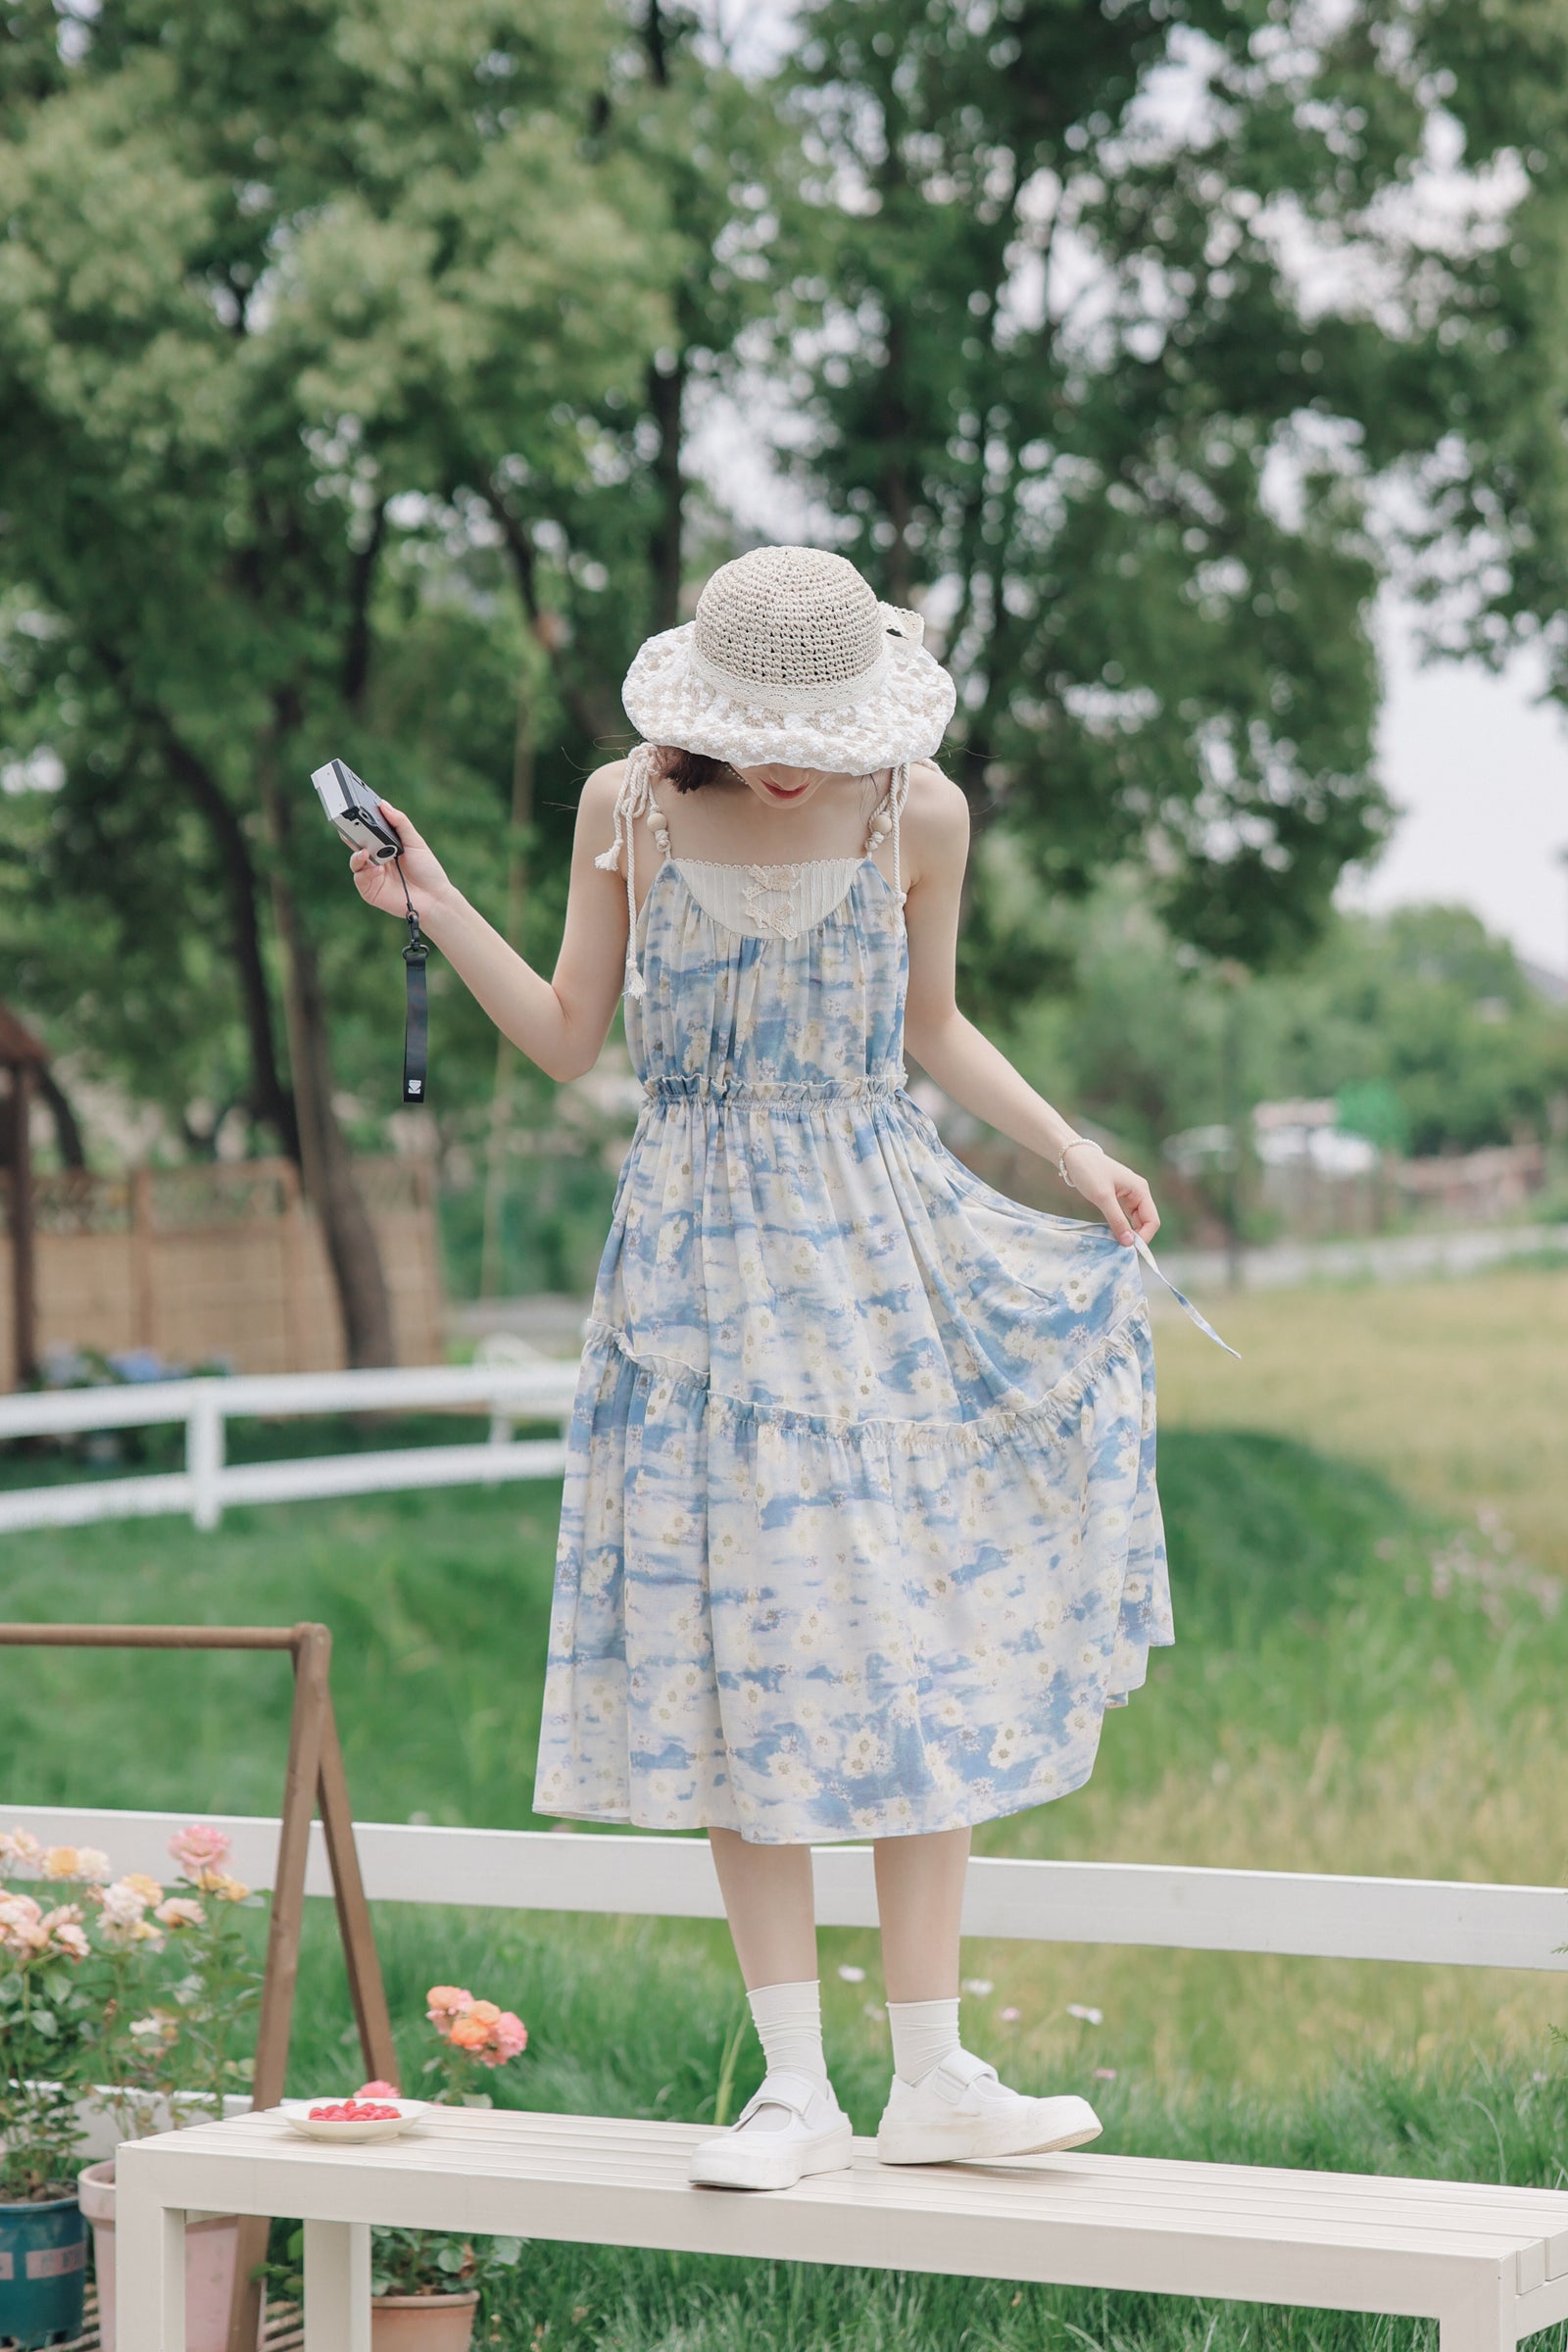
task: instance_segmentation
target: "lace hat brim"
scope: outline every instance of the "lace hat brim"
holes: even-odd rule
[[[876,678],[869,691],[839,709],[787,712],[756,707],[701,674],[694,659],[694,625],[689,623],[647,639],[636,656],[624,681],[622,700],[628,717],[644,741],[706,755],[742,767],[777,763],[859,775],[936,754],[956,708],[956,687],[946,670],[919,645],[890,632]]]

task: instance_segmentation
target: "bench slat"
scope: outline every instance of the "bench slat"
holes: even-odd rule
[[[819,2177],[782,2194],[786,2201],[872,2217],[925,2215],[937,2228],[1070,2226],[1150,2238],[1244,2241],[1348,2254],[1377,2251],[1437,2260],[1475,2258],[1502,2263],[1544,2242],[1544,2218],[1433,2205],[1424,2210],[1385,2193],[1396,2183],[1365,2178],[1359,2204],[1311,2196],[1260,2201],[1249,2191],[1244,2168],[1193,2167],[1201,2178],[1183,2183],[1178,2166],[1079,2155],[1037,2159],[1032,2167],[895,2168],[878,2165],[870,2141],[859,2141],[853,2171]],[[198,2128],[141,2144],[208,2180],[235,2166],[280,2179],[309,2170],[319,2193],[330,2194],[332,2176],[401,2178],[429,2194],[441,2180],[505,2191],[570,2195],[578,2208],[573,2237],[607,2237],[617,2201],[627,2196],[690,2200],[685,2160],[704,2126],[655,2125],[631,2143],[617,2119],[563,2119],[456,2113],[430,2118],[430,2129],[406,2141],[330,2149],[309,2145],[267,2115]],[[707,2191],[697,2201],[732,2207],[738,2200]],[[1568,2197],[1553,2199],[1558,2223],[1568,2221]]]
[[[1054,2209],[1084,2200],[1108,2207],[1120,2193],[1145,2211],[1189,2207],[1206,2221],[1219,2213],[1343,2217],[1440,2230],[1465,2226],[1502,2232],[1512,2243],[1539,2243],[1546,2258],[1544,2278],[1568,2273],[1568,2194],[1549,2190],[1386,2176],[1320,2173],[1131,2157],[1084,2151],[940,2170],[957,2199],[996,2202],[997,2183],[1049,2177]],[[681,2151],[712,2129],[638,2119],[601,2118],[512,2110],[466,2111],[463,2113],[463,2161],[497,2162],[517,2173],[549,2173],[566,2165],[600,2169],[609,2161],[629,2177],[645,2159],[653,2178],[665,2178],[671,2132],[681,2132]],[[528,2125],[527,2145],[519,2141],[518,2124]],[[897,2175],[933,2168],[892,2168]]]

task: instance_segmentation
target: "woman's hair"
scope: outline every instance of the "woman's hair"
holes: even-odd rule
[[[681,792],[694,791],[712,784],[725,775],[733,772],[728,763],[722,760],[673,747],[661,747],[663,776]]]

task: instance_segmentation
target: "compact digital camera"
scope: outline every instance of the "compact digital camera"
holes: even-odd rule
[[[401,845],[382,814],[376,799],[356,773],[342,761],[334,759],[313,772],[312,781],[325,814],[348,847],[368,851],[373,862],[385,863],[400,856]]]

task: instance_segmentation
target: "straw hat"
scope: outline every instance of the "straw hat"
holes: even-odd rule
[[[718,568],[701,593],[693,622],[649,638],[635,657],[622,689],[625,711],[645,741],[705,754],[744,768],[769,762],[861,775],[936,753],[954,710],[956,693],[951,677],[921,646],[921,616],[881,603],[855,567],[843,557],[800,546],[754,550]]]

